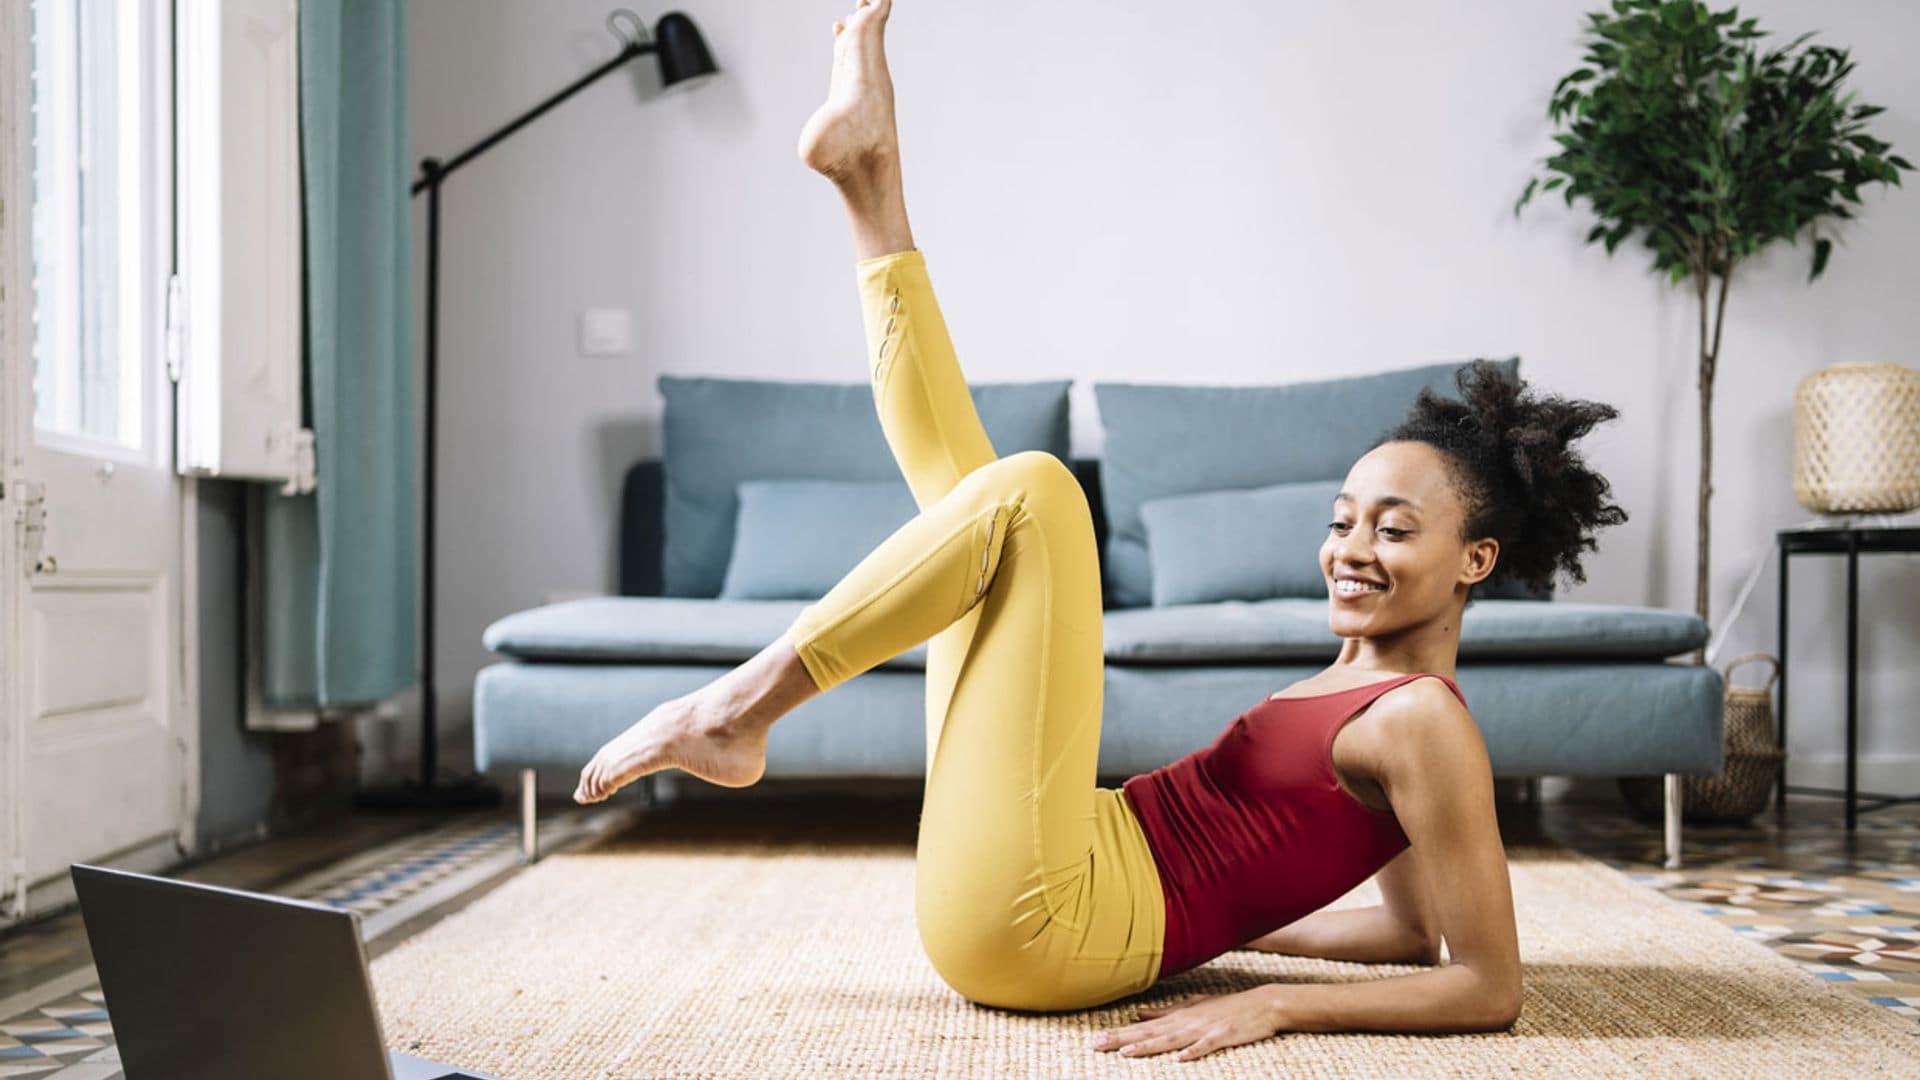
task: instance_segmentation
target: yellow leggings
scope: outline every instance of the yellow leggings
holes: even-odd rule
[[[823,692],[926,640],[927,777],[915,859],[918,934],[935,970],[959,994],[981,1004],[1031,1010],[1086,1009],[1145,989],[1158,978],[1164,929],[1163,891],[1144,833],[1120,790],[1095,786],[1103,687],[1102,606],[1095,535],[1089,505],[1071,469],[1052,453],[1029,451],[997,457],[979,420],[932,290],[922,252],[916,248],[857,262],[874,399],[885,436],[920,509],[820,599],[801,611],[786,635]]]

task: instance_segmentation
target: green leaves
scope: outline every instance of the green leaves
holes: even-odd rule
[[[1610,0],[1609,11],[1588,14],[1584,63],[1556,82],[1547,103],[1557,151],[1543,161],[1545,176],[1530,178],[1515,204],[1516,215],[1537,195],[1560,189],[1567,204],[1584,199],[1601,223],[1587,237],[1612,251],[1637,231],[1654,255],[1653,268],[1674,281],[1725,274],[1740,260],[1781,239],[1792,241],[1820,221],[1849,219],[1868,183],[1898,184],[1912,165],[1864,128],[1883,108],[1854,102],[1841,84],[1853,67],[1848,51],[1813,43],[1809,32],[1765,51],[1757,43],[1768,34],[1734,8],[1715,12],[1698,0]],[[1832,252],[1831,240],[1816,236],[1811,277],[1818,278]]]
[[[1830,255],[1832,246],[1832,240],[1825,238],[1818,238],[1815,243],[1813,261],[1809,281],[1818,278],[1823,271]]]

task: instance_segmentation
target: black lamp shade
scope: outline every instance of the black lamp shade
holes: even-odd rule
[[[654,30],[663,87],[672,87],[676,84],[715,73],[717,69],[701,34],[691,19],[683,13],[671,12],[661,17]]]

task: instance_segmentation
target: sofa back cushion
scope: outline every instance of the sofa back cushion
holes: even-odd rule
[[[1317,558],[1341,481],[1327,480],[1166,496],[1145,501],[1140,508],[1148,542],[1153,607],[1220,601],[1327,596]]]
[[[735,523],[733,548],[719,595],[723,599],[820,599],[864,557],[919,511],[910,491],[902,481],[752,480],[738,484],[739,512]]]
[[[822,479],[871,482],[892,481],[907,491],[879,424],[869,383],[836,383],[660,375],[656,384],[664,401],[662,462],[664,475],[661,586],[664,596],[715,597],[720,593],[732,553],[740,482],[769,479]],[[1037,448],[1069,461],[1068,379],[1021,383],[969,385],[976,409],[997,455]]]
[[[1148,542],[1153,607],[1235,600],[1255,601],[1278,598],[1327,598],[1327,589],[1318,555],[1336,513],[1333,503],[1343,481],[1325,480],[1168,496],[1148,500],[1140,506]],[[1552,589],[1534,593],[1517,581],[1498,579],[1475,587],[1467,600],[1492,599],[1551,600]]]
[[[1343,480],[1350,466],[1386,431],[1405,419],[1421,387],[1458,399],[1455,375],[1465,362],[1450,362],[1339,379],[1276,385],[1195,385],[1094,382],[1094,389],[1104,435],[1101,476],[1108,530],[1104,562],[1114,607],[1147,606],[1153,601],[1152,572],[1141,506],[1149,500],[1174,495],[1312,481]],[[1506,374],[1518,376],[1518,357],[1497,361]]]

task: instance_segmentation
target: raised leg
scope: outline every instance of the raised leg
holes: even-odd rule
[[[1157,975],[1164,912],[1150,855],[1127,834],[1118,792],[1096,787],[1104,683],[1100,584],[1091,510],[1071,469],[1049,453],[1025,450],[983,465],[876,548],[820,601],[806,608],[786,634],[823,692],[930,637],[951,644],[961,673],[934,718],[916,861],[916,908],[921,940],[935,968],[953,989],[980,1003],[1035,1009],[1086,1007],[1145,989]]]

